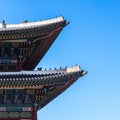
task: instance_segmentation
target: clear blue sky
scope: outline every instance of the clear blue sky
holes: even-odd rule
[[[42,60],[38,66],[42,66],[43,68],[71,66],[77,64],[81,66],[81,68],[88,72],[88,74],[80,79],[62,94],[38,112],[38,120],[120,120],[120,1],[114,0],[52,0],[0,0],[0,21],[5,20],[7,24],[10,23],[19,23],[24,20],[32,21],[53,18],[57,16],[63,15],[66,20],[70,21],[70,25],[66,26],[53,45],[49,50]]]

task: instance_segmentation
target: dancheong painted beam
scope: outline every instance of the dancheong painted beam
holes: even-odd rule
[[[52,70],[51,69],[47,70],[42,70],[42,68],[38,68],[38,70],[33,70],[45,54],[54,41],[61,31],[68,23],[63,17],[59,17],[53,19],[35,22],[28,22],[26,23],[6,25],[5,22],[0,24],[0,120],[37,120],[37,111],[42,108],[63,92],[80,77],[86,74],[79,66],[74,66],[65,68],[61,68]]]

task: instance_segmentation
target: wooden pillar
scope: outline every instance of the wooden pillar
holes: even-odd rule
[[[17,66],[17,69],[18,71],[23,70],[23,66],[20,62]]]
[[[32,114],[32,120],[37,120],[37,111],[33,111]]]

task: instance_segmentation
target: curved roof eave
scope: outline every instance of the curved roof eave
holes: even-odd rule
[[[5,24],[5,27],[1,27],[4,25],[2,25],[3,23],[0,24],[0,30],[8,30],[21,29],[32,28],[36,27],[40,27],[52,24],[53,24],[57,23],[55,24],[62,22],[66,22],[67,25],[66,19],[65,21],[64,18],[61,16],[56,18],[51,19],[38,21],[34,22],[29,22],[17,24]]]

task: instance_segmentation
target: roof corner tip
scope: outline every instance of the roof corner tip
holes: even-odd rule
[[[65,21],[66,25],[70,23],[70,21]]]
[[[87,71],[83,71],[82,74],[83,77],[85,75],[89,72]]]

